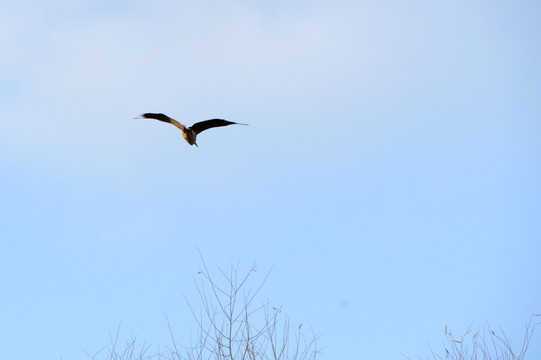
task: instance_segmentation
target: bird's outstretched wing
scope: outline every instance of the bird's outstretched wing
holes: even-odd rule
[[[153,119],[161,121],[172,124],[173,125],[182,130],[184,130],[184,126],[182,124],[175,120],[161,113],[145,113],[141,115],[141,117],[149,119]]]
[[[190,128],[197,134],[201,133],[201,132],[214,127],[219,127],[226,126],[234,124],[243,125],[249,125],[247,124],[237,123],[221,119],[210,119],[193,124]]]

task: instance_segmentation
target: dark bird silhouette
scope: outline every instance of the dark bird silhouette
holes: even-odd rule
[[[249,124],[238,123],[225,120],[221,119],[212,119],[199,122],[195,123],[191,127],[187,127],[175,120],[161,113],[146,113],[141,115],[142,118],[159,120],[160,121],[172,124],[181,130],[184,138],[190,145],[194,145],[198,146],[196,142],[196,138],[198,134],[210,128],[226,126],[234,124],[243,125],[247,126]]]

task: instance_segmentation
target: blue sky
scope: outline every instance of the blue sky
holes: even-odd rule
[[[0,2],[0,105],[1,212],[0,275],[0,342],[5,358],[77,359],[102,348],[121,322],[121,339],[133,335],[156,348],[170,344],[163,312],[167,313],[179,342],[186,344],[190,329],[197,328],[182,297],[197,301],[194,282],[201,265],[197,247],[211,268],[241,262],[241,268],[257,264],[256,282],[273,268],[260,298],[281,306],[293,322],[311,323],[323,350],[321,358],[342,359],[415,357],[440,348],[445,325],[457,333],[486,324],[503,329],[517,347],[531,313],[541,312],[541,162],[541,20],[541,5],[531,1],[460,1],[446,4],[423,1],[392,2],[352,1],[247,2],[83,1]],[[199,148],[187,146],[176,128],[156,121],[132,119],[143,112],[163,112],[186,124],[217,117],[251,125],[210,130],[198,136]],[[541,358],[541,332],[535,332],[530,358]]]

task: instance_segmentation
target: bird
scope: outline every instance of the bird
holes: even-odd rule
[[[187,127],[179,122],[162,113],[145,113],[140,116],[140,118],[153,119],[172,124],[181,130],[184,138],[188,144],[198,146],[196,142],[196,138],[198,134],[210,128],[226,126],[235,124],[247,126],[249,124],[239,123],[229,121],[222,119],[211,119],[195,123],[191,127]]]

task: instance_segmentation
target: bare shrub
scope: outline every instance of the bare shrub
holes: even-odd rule
[[[190,346],[185,358],[190,360],[209,359],[232,360],[241,359],[254,360],[258,359],[289,360],[304,360],[315,359],[317,354],[316,337],[313,332],[307,342],[301,331],[302,324],[292,327],[287,316],[282,314],[281,309],[271,305],[268,301],[260,305],[254,303],[268,276],[255,288],[246,287],[250,278],[256,271],[255,266],[244,274],[239,274],[239,265],[231,266],[228,273],[218,267],[222,281],[221,285],[216,281],[203,260],[203,268],[198,274],[200,280],[195,282],[201,303],[201,309],[198,313],[191,305],[190,308],[198,326],[198,331],[195,343]]]
[[[203,260],[203,268],[198,272],[195,283],[200,302],[200,310],[196,309],[186,300],[197,325],[194,339],[190,339],[188,346],[178,346],[170,325],[169,320],[166,316],[172,343],[164,352],[150,354],[150,346],[145,344],[139,345],[134,337],[118,350],[118,330],[115,337],[110,336],[111,345],[92,355],[85,351],[91,360],[105,359],[110,360],[205,360],[209,359],[220,360],[315,360],[318,354],[317,337],[312,330],[308,338],[303,335],[303,324],[291,325],[288,316],[282,313],[281,308],[272,306],[270,302],[256,303],[256,299],[267,279],[269,274],[254,288],[249,286],[252,277],[257,271],[254,266],[245,273],[239,273],[239,264],[231,266],[227,273],[218,266],[219,278],[211,274],[207,266]]]

